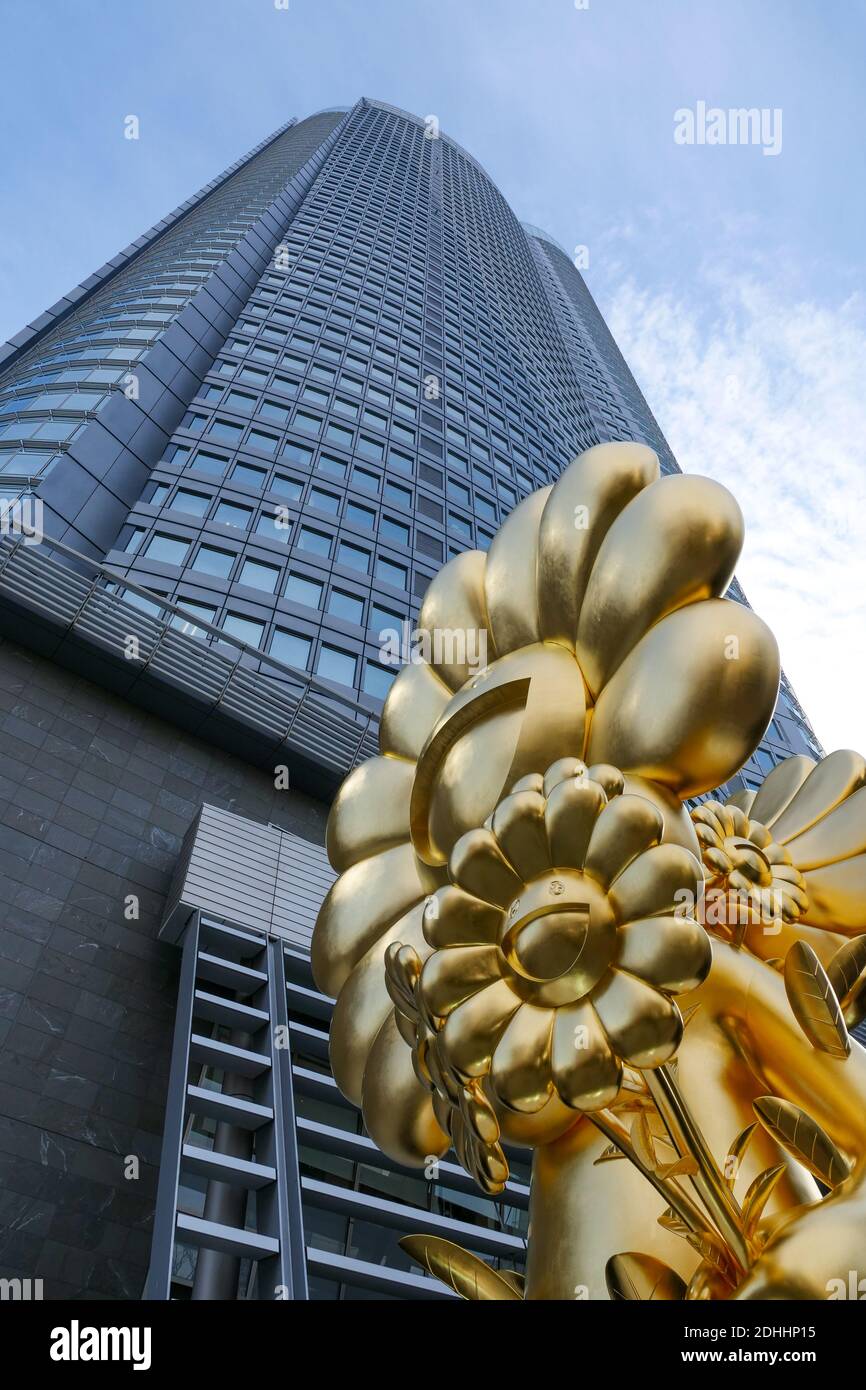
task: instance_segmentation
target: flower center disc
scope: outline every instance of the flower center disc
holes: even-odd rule
[[[508,909],[499,945],[505,965],[504,975],[522,999],[540,1005],[558,1006],[582,999],[604,975],[613,960],[616,948],[616,919],[606,895],[596,882],[576,870],[554,870],[529,882]]]

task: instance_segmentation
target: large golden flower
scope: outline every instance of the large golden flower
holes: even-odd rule
[[[322,906],[313,940],[313,967],[320,989],[338,997],[330,1035],[333,1072],[345,1095],[362,1106],[368,1130],[383,1150],[407,1164],[444,1151],[450,1142],[416,1073],[386,985],[385,955],[395,942],[414,949],[422,963],[432,952],[423,930],[424,903],[447,885],[458,841],[483,827],[512,788],[572,753],[591,767],[610,764],[624,772],[622,804],[641,796],[662,818],[661,842],[699,855],[698,841],[681,799],[703,793],[732,777],[756,746],[772,714],[779,682],[778,652],[772,634],[749,608],[723,598],[741,548],[743,519],[731,495],[714,481],[692,476],[660,477],[657,457],[642,444],[607,444],[581,454],[555,483],[525,499],[499,529],[487,555],[471,550],[448,563],[431,583],[421,610],[419,656],[400,671],[385,703],[380,726],[380,754],[350,774],[337,796],[328,825],[328,851],[339,876]],[[554,1086],[537,1110],[519,1109],[502,1100],[486,1077],[481,1085],[506,1140],[531,1145],[550,1141],[574,1123],[575,1112]],[[461,895],[461,911],[451,916],[455,942],[473,942],[484,899],[453,885],[445,891]],[[598,994],[651,989],[634,974],[614,971]],[[518,980],[521,960],[533,974],[535,928],[523,934],[510,968]],[[573,846],[553,868],[576,868]],[[526,998],[527,1019],[550,1007]],[[579,1006],[578,995],[556,1007]],[[471,658],[486,650],[486,665]]]
[[[453,1122],[458,1117],[479,1142],[499,1138],[477,1082],[489,1081],[489,1095],[508,1111],[530,1114],[540,1111],[554,1093],[568,1108],[586,1112],[608,1106],[620,1090],[623,1062],[642,1069],[656,1066],[673,1056],[682,1035],[682,1019],[671,995],[696,988],[708,971],[712,957],[706,932],[682,907],[696,901],[701,872],[697,858],[681,845],[662,844],[663,814],[645,797],[624,793],[624,777],[610,765],[591,767],[572,757],[515,783],[486,826],[463,834],[452,850],[448,866],[451,883],[429,898],[422,917],[423,934],[432,951],[422,966],[413,947],[392,943],[386,961],[397,1010],[414,1025],[415,1069],[438,1097],[437,1118],[456,1140],[458,1151],[467,1144]],[[486,1179],[502,1171],[498,1154],[492,1168],[481,1165]],[[479,1157],[462,1159],[478,1175]]]

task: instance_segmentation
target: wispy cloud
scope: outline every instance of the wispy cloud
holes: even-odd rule
[[[787,286],[738,268],[706,268],[688,296],[669,289],[646,291],[627,280],[601,300],[613,331],[684,470],[711,475],[733,490],[746,516],[747,540],[738,574],[752,602],[778,636],[785,666],[824,744],[866,748],[864,625],[866,621],[866,304],[860,296],[831,307],[789,298]]]

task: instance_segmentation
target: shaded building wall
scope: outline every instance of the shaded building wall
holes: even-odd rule
[[[140,1298],[147,1267],[176,997],[178,951],[156,940],[162,908],[183,834],[203,800],[322,843],[327,807],[294,791],[276,791],[268,774],[183,733],[8,641],[0,644],[0,1038],[0,1278],[43,1278],[45,1298]],[[130,1154],[140,1161],[139,1178],[125,1177],[125,1161]],[[138,920],[125,916],[128,894],[138,898]]]

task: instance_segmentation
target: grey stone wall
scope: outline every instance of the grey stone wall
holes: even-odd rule
[[[203,800],[264,822],[272,821],[311,841],[323,842],[327,808],[297,792],[275,791],[269,775],[176,729],[8,641],[0,643],[0,1278],[43,1278],[45,1298],[139,1298],[147,1269],[176,993],[178,952],[156,940],[162,906],[183,834]],[[138,1180],[123,1176],[128,1154],[141,1160]],[[140,917],[127,919],[125,899],[137,896]]]

